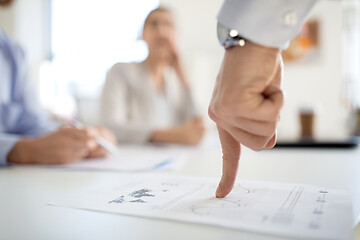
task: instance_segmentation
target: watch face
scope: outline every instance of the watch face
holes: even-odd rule
[[[225,42],[228,37],[229,31],[228,29],[219,23],[217,25],[217,33],[218,39],[221,45],[224,45]]]

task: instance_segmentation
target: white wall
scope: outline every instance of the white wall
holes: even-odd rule
[[[16,0],[10,8],[0,8],[0,25],[7,33],[11,37],[21,45],[25,51],[29,66],[29,71],[30,77],[37,85],[39,77],[39,68],[44,59],[45,54],[44,43],[45,36],[44,35],[44,28],[45,20],[44,22],[45,2],[48,0]]]
[[[347,130],[348,115],[345,106],[344,87],[342,35],[343,27],[342,1],[320,1],[313,10],[310,16],[321,21],[320,32],[321,49],[319,59],[312,64],[286,64],[284,74],[284,85],[287,95],[278,132],[281,139],[289,139],[297,138],[299,132],[298,111],[299,107],[311,104],[319,106],[319,110],[316,122],[316,136],[320,138],[338,138],[343,136]],[[216,77],[223,54],[223,50],[219,46],[216,36],[216,15],[223,0],[199,0],[195,1],[187,0],[180,1],[162,0],[161,4],[175,9],[177,20],[181,34],[179,38],[188,67],[188,72],[192,81],[197,99],[202,112],[206,114],[207,107],[211,94],[214,81]]]
[[[317,105],[318,110],[316,118],[316,136],[320,138],[340,138],[347,132],[348,120],[348,112],[346,99],[343,56],[344,52],[342,35],[343,31],[343,17],[342,3],[339,1],[320,1],[315,7],[311,14],[311,18],[320,20],[320,58],[316,61],[310,64],[286,64],[284,74],[284,89],[286,90],[287,96],[279,129],[279,133],[280,137],[289,138],[297,138],[299,131],[299,121],[298,116],[299,106]]]
[[[168,7],[174,11],[179,34],[179,43],[183,56],[187,72],[194,90],[195,99],[197,103],[199,112],[203,114],[209,125],[213,123],[207,116],[207,109],[211,96],[215,80],[217,75],[224,51],[217,41],[216,26],[217,22],[216,17],[218,11],[223,1],[221,0],[185,0],[179,1],[165,0],[161,0],[160,4]]]

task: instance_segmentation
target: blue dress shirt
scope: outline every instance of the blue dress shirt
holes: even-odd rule
[[[22,50],[17,44],[10,40],[6,34],[0,28],[0,166],[6,165],[6,159],[9,152],[21,137],[35,137],[47,133],[56,129],[56,124],[50,121],[45,112],[40,105],[35,91],[31,81],[29,81],[24,54]]]

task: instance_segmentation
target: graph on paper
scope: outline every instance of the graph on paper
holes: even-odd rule
[[[217,185],[217,180],[191,177],[157,176],[138,176],[123,184],[104,187],[87,192],[73,198],[61,200],[51,204],[55,205],[143,217],[175,220],[229,228],[288,237],[313,238],[340,239],[350,233],[352,212],[351,211],[351,198],[346,191],[306,185],[245,181],[237,183],[232,192],[226,198],[218,199],[213,196]]]

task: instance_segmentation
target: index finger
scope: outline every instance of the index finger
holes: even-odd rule
[[[222,198],[230,193],[234,185],[237,173],[239,162],[240,155],[241,151],[241,145],[237,140],[232,137],[232,135],[222,128],[218,126],[218,131],[222,147],[223,159],[223,163],[222,176],[218,187],[216,191],[216,198]]]

